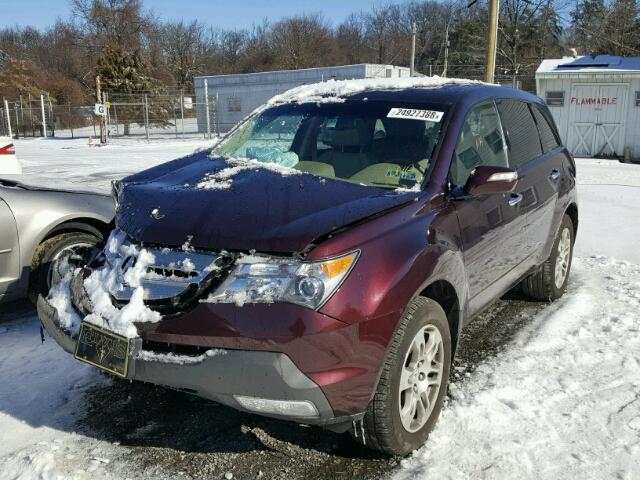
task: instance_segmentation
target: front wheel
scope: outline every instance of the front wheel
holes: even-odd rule
[[[392,341],[375,394],[363,418],[362,432],[354,432],[354,437],[374,449],[394,455],[405,455],[423,445],[436,422],[442,407],[447,388],[451,359],[451,337],[447,318],[441,306],[435,300],[418,296],[409,306]]]
[[[564,215],[560,228],[555,238],[551,253],[549,257],[542,266],[541,269],[524,280],[521,285],[523,290],[526,295],[534,299],[546,301],[552,301],[561,297],[564,293],[568,279],[571,267],[575,232],[572,221],[568,215]]]

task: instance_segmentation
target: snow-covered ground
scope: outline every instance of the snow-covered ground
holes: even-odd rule
[[[564,298],[541,310],[498,355],[486,360],[465,380],[451,385],[451,397],[427,445],[406,459],[395,473],[398,478],[525,478],[640,479],[640,253],[638,249],[640,233],[640,165],[625,165],[614,161],[578,160],[580,224],[570,285]],[[74,361],[50,339],[41,345],[36,317],[29,315],[0,324],[0,479],[139,478],[152,475],[127,461],[129,449],[77,430],[88,387],[110,381],[93,369]],[[16,147],[26,172],[42,174],[108,189],[109,180],[206,146],[204,141],[140,142],[89,149],[85,140],[17,140]]]

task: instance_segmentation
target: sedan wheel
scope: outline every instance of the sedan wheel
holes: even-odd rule
[[[71,269],[90,260],[97,251],[101,239],[91,234],[80,232],[69,232],[54,236],[42,242],[37,248],[32,260],[29,288],[29,299],[35,303],[39,295],[47,296],[61,261],[68,259]]]

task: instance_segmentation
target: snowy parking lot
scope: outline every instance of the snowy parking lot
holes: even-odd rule
[[[553,304],[527,301],[513,292],[468,326],[453,370],[449,398],[434,432],[424,447],[404,460],[386,459],[355,445],[348,436],[239,413],[205,400],[156,387],[113,380],[67,355],[50,339],[40,343],[39,322],[32,309],[22,304],[0,306],[0,479],[205,478],[447,478],[640,479],[640,229],[640,166],[609,160],[578,159],[580,219],[572,273],[566,296]],[[33,140],[16,140],[16,148],[25,172],[108,190],[109,181],[207,146],[205,140],[174,140],[155,143],[140,141],[122,142],[104,147],[89,147],[86,140]]]

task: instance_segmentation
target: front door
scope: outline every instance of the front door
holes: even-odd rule
[[[519,206],[514,205],[511,194],[486,194],[455,202],[456,210],[460,224],[461,240],[469,286],[470,299],[469,306],[471,314],[479,310],[495,298],[508,282],[508,273],[518,262],[518,256],[524,237],[524,216],[519,216]],[[468,114],[459,137],[450,172],[450,182],[457,187],[463,187],[475,167],[482,165],[508,167],[508,162],[505,141],[499,117],[493,102],[489,101],[475,106]]]
[[[570,102],[570,125],[568,147],[573,155],[588,157],[606,155],[622,155],[627,99],[627,85],[621,84],[596,85],[590,84],[577,84],[573,86]]]

